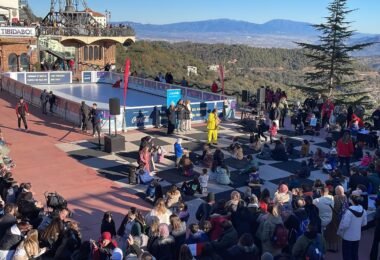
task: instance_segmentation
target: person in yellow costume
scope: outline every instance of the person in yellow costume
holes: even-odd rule
[[[218,126],[220,122],[220,120],[217,114],[217,109],[214,109],[209,115],[207,123],[208,135],[208,143],[211,144],[211,143],[215,145],[217,144],[218,134]]]

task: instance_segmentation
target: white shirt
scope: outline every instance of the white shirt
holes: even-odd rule
[[[331,222],[333,213],[332,209],[334,206],[334,200],[333,196],[329,195],[326,195],[319,198],[317,198],[313,200],[313,204],[319,209],[319,218],[320,216],[322,226],[325,227]]]
[[[207,188],[208,184],[209,176],[208,174],[202,174],[204,175],[200,175],[198,179],[199,179],[200,185],[203,188]]]

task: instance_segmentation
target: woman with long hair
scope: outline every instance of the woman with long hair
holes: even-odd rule
[[[167,208],[172,209],[177,207],[179,202],[181,201],[181,194],[176,185],[172,185],[166,195],[166,204]]]
[[[59,218],[56,218],[52,220],[52,221],[42,233],[40,238],[42,245],[48,248],[49,250],[48,255],[50,256],[54,256],[58,246],[57,242],[59,237],[62,233],[64,229],[62,222]]]
[[[115,223],[113,219],[112,213],[109,211],[108,211],[104,213],[101,226],[101,232],[100,234],[104,233],[102,232],[107,232],[111,233],[112,237],[114,237],[116,236],[116,232]]]
[[[34,229],[28,232],[24,241],[21,242],[17,248],[13,257],[12,260],[25,260],[34,259],[40,256],[45,253],[46,249],[46,248],[39,248],[38,231]]]
[[[191,123],[193,115],[192,114],[192,110],[190,100],[186,100],[185,103],[185,128],[184,126],[185,131],[190,131],[192,130],[192,126]]]
[[[172,214],[170,210],[166,207],[164,199],[160,198],[161,199],[158,199],[153,209],[146,215],[145,220],[149,227],[152,221],[152,217],[157,217],[161,223],[169,225],[170,223],[170,215]]]
[[[176,256],[178,256],[180,250],[181,244],[182,246],[185,242],[186,238],[186,223],[181,221],[179,217],[176,215],[171,215],[170,218],[170,228],[171,230],[170,235],[173,236],[173,237],[175,241],[176,252]]]
[[[77,222],[73,221],[70,221],[67,226],[67,228],[64,232],[62,237],[60,239],[60,244],[58,248],[54,257],[55,260],[63,260],[70,259],[74,252],[80,248],[81,244],[81,235],[79,227]]]

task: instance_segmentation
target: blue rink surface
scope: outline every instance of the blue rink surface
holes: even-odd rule
[[[60,96],[78,102],[84,101],[93,103],[94,102],[108,107],[109,98],[120,98],[121,105],[123,105],[123,88],[114,88],[109,84],[72,84],[70,85],[54,85],[34,86],[40,89],[46,89],[49,91],[53,91],[58,97]],[[126,103],[127,107],[149,106],[156,105],[166,105],[166,98],[156,95],[145,92],[134,90],[129,88],[127,94],[127,99]]]

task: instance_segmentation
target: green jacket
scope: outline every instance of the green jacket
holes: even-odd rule
[[[311,238],[311,234],[307,232],[305,234],[299,237],[294,245],[292,250],[292,254],[295,258],[296,259],[303,260],[305,259],[305,255],[309,246],[315,238]],[[318,236],[320,240],[322,254],[325,255],[326,249],[325,241],[323,237],[319,234],[317,234],[317,238]]]

